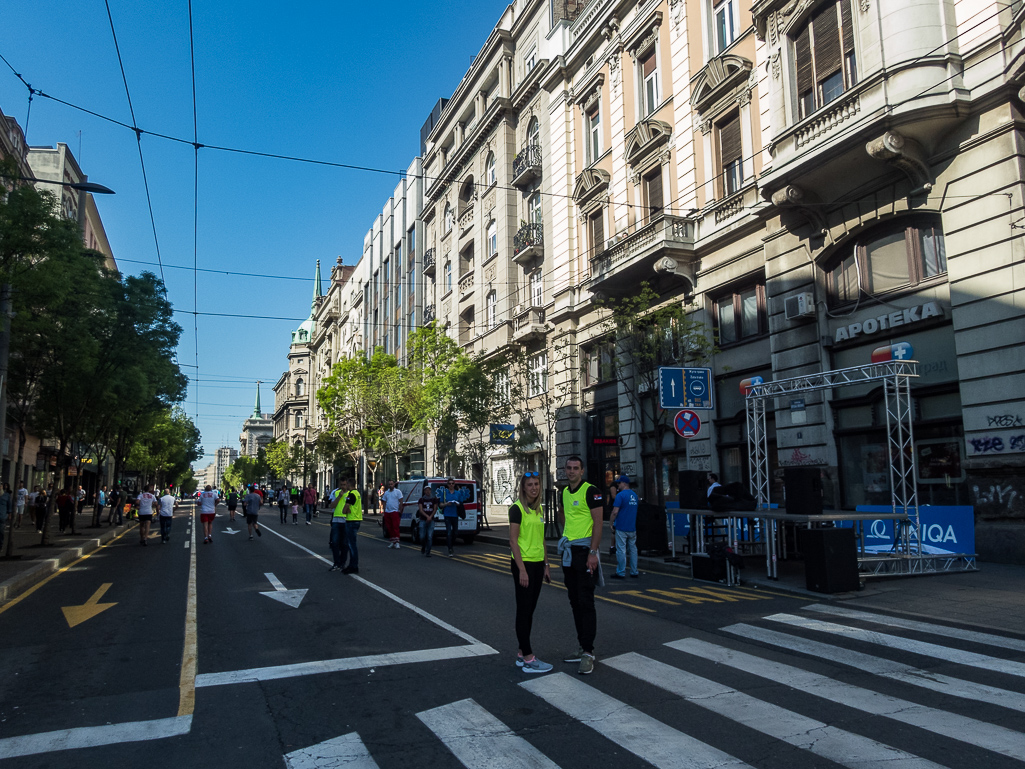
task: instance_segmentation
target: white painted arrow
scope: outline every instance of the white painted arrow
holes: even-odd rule
[[[294,608],[298,608],[303,598],[307,592],[307,589],[298,589],[288,590],[276,577],[273,573],[264,573],[274,588],[275,591],[261,592],[261,594],[290,606]]]
[[[241,532],[238,530],[234,530],[229,527],[224,530],[223,529],[223,533],[230,534],[236,534]]]
[[[357,733],[350,733],[304,749],[297,750],[284,756],[287,769],[325,769],[329,767],[338,767],[343,765],[348,769],[378,769],[378,765],[360,739]]]

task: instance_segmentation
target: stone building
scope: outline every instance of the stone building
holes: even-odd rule
[[[243,423],[242,431],[239,437],[241,456],[256,457],[260,449],[263,448],[273,440],[274,423],[271,414],[263,413],[261,409],[260,386],[261,382],[257,382],[257,393],[253,413]]]

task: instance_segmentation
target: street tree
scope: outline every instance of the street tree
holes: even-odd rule
[[[483,490],[486,486],[486,463],[491,452],[490,434],[492,424],[505,423],[509,418],[511,407],[508,391],[501,384],[505,381],[506,359],[497,357],[487,358],[471,358],[463,356],[453,368],[451,372],[453,384],[453,405],[456,413],[465,454],[472,467],[480,468],[480,475],[477,479]]]

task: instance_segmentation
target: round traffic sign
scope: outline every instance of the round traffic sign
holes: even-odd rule
[[[688,391],[692,398],[697,399],[703,399],[706,393],[706,386],[704,381],[700,379],[691,379],[687,384]]]
[[[686,438],[695,437],[701,429],[701,420],[695,412],[688,410],[682,410],[676,414],[674,421],[674,429],[680,436]]]

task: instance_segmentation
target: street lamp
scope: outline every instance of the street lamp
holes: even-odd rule
[[[13,317],[12,302],[12,287],[5,274],[0,290],[0,447],[5,438],[6,432],[8,376],[11,330],[11,321]],[[108,194],[115,194],[114,191],[102,185],[86,181],[78,182],[66,182],[5,174],[0,174],[2,178],[38,183],[52,184],[77,190],[83,193]],[[12,558],[14,515],[9,515],[7,538],[4,558]]]

